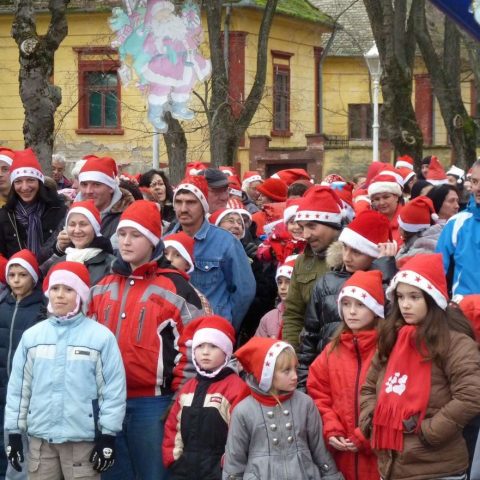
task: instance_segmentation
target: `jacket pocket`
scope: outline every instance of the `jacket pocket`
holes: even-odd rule
[[[195,285],[201,290],[212,286],[219,283],[221,279],[221,261],[218,259],[204,259],[200,260],[195,260],[195,267],[197,270],[196,275],[194,275],[195,281]]]
[[[296,279],[297,283],[306,284],[307,284],[314,281],[316,279],[317,275],[316,273],[299,273],[298,275],[297,273]]]

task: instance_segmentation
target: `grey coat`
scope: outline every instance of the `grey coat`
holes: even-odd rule
[[[316,480],[323,479],[336,480],[343,479],[323,441],[321,416],[312,399],[298,390],[281,405],[271,406],[264,405],[251,396],[239,403],[233,411],[227,441],[223,471],[223,480]]]

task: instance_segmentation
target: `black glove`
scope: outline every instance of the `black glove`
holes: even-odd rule
[[[258,245],[253,242],[251,242],[244,246],[244,249],[247,256],[251,258],[255,258],[258,249]]]
[[[96,439],[95,446],[91,453],[89,461],[93,464],[93,469],[100,473],[104,472],[114,465],[115,453],[115,436],[103,434]]]
[[[21,434],[9,434],[8,441],[8,445],[6,451],[8,460],[13,468],[17,471],[21,472],[22,468],[20,462],[24,463],[23,443]]]

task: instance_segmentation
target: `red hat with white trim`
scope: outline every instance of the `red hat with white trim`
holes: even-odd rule
[[[436,156],[432,156],[427,173],[426,180],[433,185],[447,184],[448,180],[447,176],[443,167]]]
[[[439,253],[433,254],[421,254],[414,256],[407,260],[394,277],[386,291],[386,295],[389,300],[393,302],[395,295],[395,289],[399,283],[404,283],[418,288],[430,295],[435,302],[441,309],[446,310],[448,303],[448,293],[446,277],[443,264],[443,256]]]
[[[382,283],[382,273],[378,270],[360,271],[355,272],[344,284],[337,300],[339,315],[343,320],[343,315],[341,302],[344,297],[351,297],[362,303],[378,317],[385,318],[384,307],[385,301]]]
[[[55,285],[65,285],[73,289],[79,296],[84,306],[88,300],[90,287],[90,276],[87,268],[83,263],[68,261],[64,261],[55,265],[49,270],[48,274],[43,283],[43,289],[45,296],[49,296],[50,288]]]
[[[329,187],[316,185],[307,190],[298,207],[295,217],[295,221],[311,221],[325,223],[340,227],[342,223],[342,210],[343,206],[342,202],[336,193]]]
[[[391,229],[389,220],[385,215],[373,210],[367,210],[358,214],[356,218],[343,229],[339,237],[339,241],[360,252],[374,258],[379,258],[380,250],[378,244],[391,241]]]
[[[271,177],[265,180],[262,184],[257,187],[257,191],[263,195],[270,199],[274,202],[284,202],[287,200],[288,190],[287,184],[283,180]]]
[[[386,164],[386,168],[385,169],[380,171],[378,175],[384,175],[393,177],[400,186],[403,187],[404,183],[404,177],[400,171],[399,169],[395,168],[389,164]]]
[[[13,265],[18,265],[24,268],[30,275],[33,279],[35,284],[37,283],[40,275],[40,272],[38,262],[34,254],[30,250],[26,249],[22,249],[11,257],[6,264],[5,269],[5,276],[8,281],[8,274],[9,268]]]
[[[90,156],[86,162],[82,167],[79,174],[79,183],[89,181],[101,183],[115,190],[118,186],[117,180],[118,172],[116,163],[114,159],[110,157],[102,157]]]
[[[165,248],[170,247],[175,248],[182,257],[189,265],[189,269],[187,273],[193,272],[194,268],[194,239],[181,230],[180,232],[167,236],[164,240],[164,244]]]
[[[450,175],[455,177],[457,182],[457,183],[461,184],[465,177],[465,171],[462,169],[454,165],[452,165],[446,173],[447,177],[448,176]],[[1,159],[1,148],[0,150],[0,161]]]
[[[243,234],[242,239],[245,234],[245,225],[241,210],[240,209],[230,208],[222,208],[217,210],[210,215],[208,219],[210,223],[219,226],[223,219],[228,215],[232,213],[238,214],[242,222],[243,228]]]
[[[121,216],[116,231],[118,235],[118,229],[130,227],[136,229],[143,235],[155,246],[159,243],[162,232],[161,216],[158,204],[147,200],[137,200],[128,206]]]
[[[293,347],[288,343],[271,338],[261,337],[253,337],[235,352],[235,356],[241,364],[246,372],[253,375],[257,381],[260,389],[267,394],[272,386],[273,379],[276,361],[281,352],[287,349],[294,351]]]
[[[15,151],[14,159],[10,167],[10,182],[13,183],[17,178],[24,177],[30,177],[38,180],[44,184],[44,177],[41,166],[35,153],[30,147],[24,150]]]
[[[311,181],[310,175],[304,169],[298,168],[291,169],[286,169],[278,171],[269,178],[279,179],[285,182],[289,186],[296,181],[303,180]]]
[[[287,199],[286,205],[283,214],[283,220],[286,225],[291,219],[295,217],[297,211],[299,206],[302,201],[302,197],[298,197],[300,198],[291,198]]]
[[[206,215],[209,211],[208,198],[208,184],[206,178],[203,176],[195,175],[184,178],[176,188],[174,192],[173,201],[175,202],[176,196],[180,190],[186,190],[195,195],[200,202]]]
[[[373,178],[371,182],[368,187],[368,195],[371,197],[376,194],[383,193],[390,193],[394,195],[401,196],[402,194],[402,187],[396,177],[385,171]]]
[[[69,218],[72,214],[76,213],[84,215],[92,226],[94,230],[96,237],[101,236],[101,216],[99,210],[96,208],[93,200],[86,200],[84,201],[74,202],[68,212],[66,218],[65,224],[68,225]]]
[[[407,168],[411,170],[415,169],[414,168],[414,161],[412,157],[408,155],[404,155],[402,156],[397,158],[397,160],[395,164],[395,168],[399,169],[402,168]]]
[[[411,169],[404,167],[400,167],[402,168],[397,168],[397,171],[402,175],[403,181],[403,185],[405,185],[417,174],[412,170]]]
[[[199,172],[207,169],[207,166],[201,162],[190,162],[186,164],[185,177],[198,175]]]
[[[286,258],[284,263],[279,266],[276,271],[275,280],[278,281],[278,278],[281,276],[291,279],[296,259],[299,255],[291,255]]]
[[[5,147],[0,147],[0,161],[2,161],[11,166],[15,157],[15,153],[12,149]]]
[[[242,190],[246,191],[246,190],[250,184],[250,183],[257,182],[263,182],[263,180],[260,174],[256,171],[248,171],[244,173],[242,181]]]
[[[425,196],[419,196],[410,201],[402,208],[400,213],[398,216],[398,221],[399,225],[404,231],[416,233],[426,229],[432,225],[434,225],[439,218],[435,211],[434,205],[431,199]]]
[[[240,180],[237,175],[232,175],[228,177],[228,184],[229,190],[228,188],[229,195],[232,195],[240,198],[241,200],[243,194],[241,185]]]
[[[226,175],[230,177],[231,176],[237,176],[237,173],[234,167],[228,166],[218,166],[219,170],[223,172]]]

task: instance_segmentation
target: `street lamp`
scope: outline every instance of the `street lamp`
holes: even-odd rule
[[[379,161],[379,125],[378,102],[379,84],[382,71],[378,50],[375,42],[372,47],[364,56],[373,84],[373,105],[374,109],[373,116],[372,132],[373,140],[373,156],[372,161]]]

